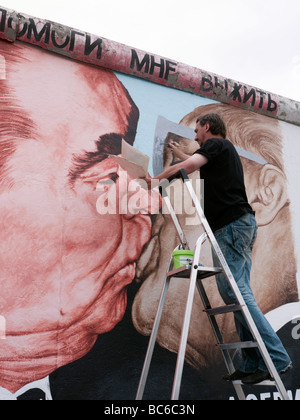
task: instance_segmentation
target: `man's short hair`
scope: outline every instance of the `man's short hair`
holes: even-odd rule
[[[220,135],[225,139],[227,135],[227,132],[225,123],[219,114],[214,113],[210,113],[198,118],[196,122],[199,123],[203,127],[207,122],[210,126],[210,132],[214,135]]]
[[[181,125],[189,126],[194,129],[196,120],[200,119],[210,113],[217,113],[226,122],[227,130],[226,138],[231,141],[234,145],[254,154],[260,157],[270,164],[275,166],[284,172],[283,145],[283,135],[279,120],[274,119],[245,109],[221,103],[215,103],[208,105],[200,106],[184,117],[180,122]]]

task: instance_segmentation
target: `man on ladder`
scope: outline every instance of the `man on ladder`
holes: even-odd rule
[[[257,236],[257,226],[254,213],[248,202],[245,188],[243,168],[240,158],[232,143],[226,139],[226,127],[224,122],[218,114],[207,114],[197,120],[195,141],[199,142],[200,148],[192,157],[181,152],[175,144],[170,145],[173,151],[183,162],[173,166],[155,178],[159,180],[169,179],[183,168],[189,174],[200,169],[200,175],[205,183],[204,212],[233,275],[255,323],[277,370],[281,374],[286,373],[292,366],[291,360],[277,335],[257,305],[250,284],[250,274],[252,262],[252,250]],[[239,369],[232,374],[225,377],[226,381],[236,381],[240,380],[247,385],[258,384],[272,378],[259,351],[253,347],[248,349],[242,349],[242,360]],[[226,305],[237,303],[225,275],[222,273],[217,275],[217,282],[219,291]],[[245,319],[240,313],[236,312],[234,316],[237,330],[241,341],[247,341],[252,339],[251,333]],[[217,258],[214,254],[215,265],[217,265]]]

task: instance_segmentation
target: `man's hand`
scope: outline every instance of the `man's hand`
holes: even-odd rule
[[[168,145],[168,149],[169,147],[172,151],[175,157],[183,161],[187,160],[190,156],[190,155],[185,154],[181,149],[181,148],[180,144],[172,140],[171,140]]]
[[[180,148],[180,147],[179,143],[175,142],[176,141],[171,140],[168,145],[169,148],[174,152],[176,152],[176,149]]]
[[[140,185],[145,189],[152,190],[158,187],[159,183],[159,180],[152,178],[148,175],[148,177],[142,178],[141,178],[138,180]]]

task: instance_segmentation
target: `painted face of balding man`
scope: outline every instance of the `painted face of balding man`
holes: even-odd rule
[[[32,135],[23,140],[15,139],[14,146],[6,160],[1,182],[1,223],[0,314],[6,318],[6,339],[0,341],[0,386],[14,392],[29,382],[45,377],[59,367],[83,356],[92,348],[99,334],[109,331],[122,319],[126,306],[126,288],[134,279],[136,262],[151,234],[151,222],[147,213],[98,215],[96,207],[98,197],[97,184],[99,180],[113,180],[117,184],[121,168],[107,155],[120,153],[121,138],[133,144],[138,118],[138,111],[125,89],[113,73],[80,64],[28,47],[22,47],[21,54],[27,58],[7,68],[6,88],[10,86],[15,106],[31,118]],[[0,43],[0,54],[5,57],[8,47]],[[6,138],[1,138],[2,147]]]

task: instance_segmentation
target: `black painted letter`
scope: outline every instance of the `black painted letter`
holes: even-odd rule
[[[145,66],[144,72],[147,73],[149,72],[150,64],[150,58],[149,54],[145,54],[145,55],[141,62],[140,61],[136,51],[133,48],[132,51],[132,55],[130,67],[132,69],[134,69],[136,65],[136,67],[139,72],[143,71],[143,67]]]
[[[91,36],[89,35],[86,36],[85,51],[84,53],[86,57],[87,56],[91,54],[93,50],[97,47],[97,59],[101,59],[102,53],[102,39],[100,39],[98,38],[95,42],[91,44]]]
[[[2,14],[0,24],[0,32],[4,32],[5,28],[5,25],[7,13],[6,10],[2,9],[0,9],[0,11]]]

